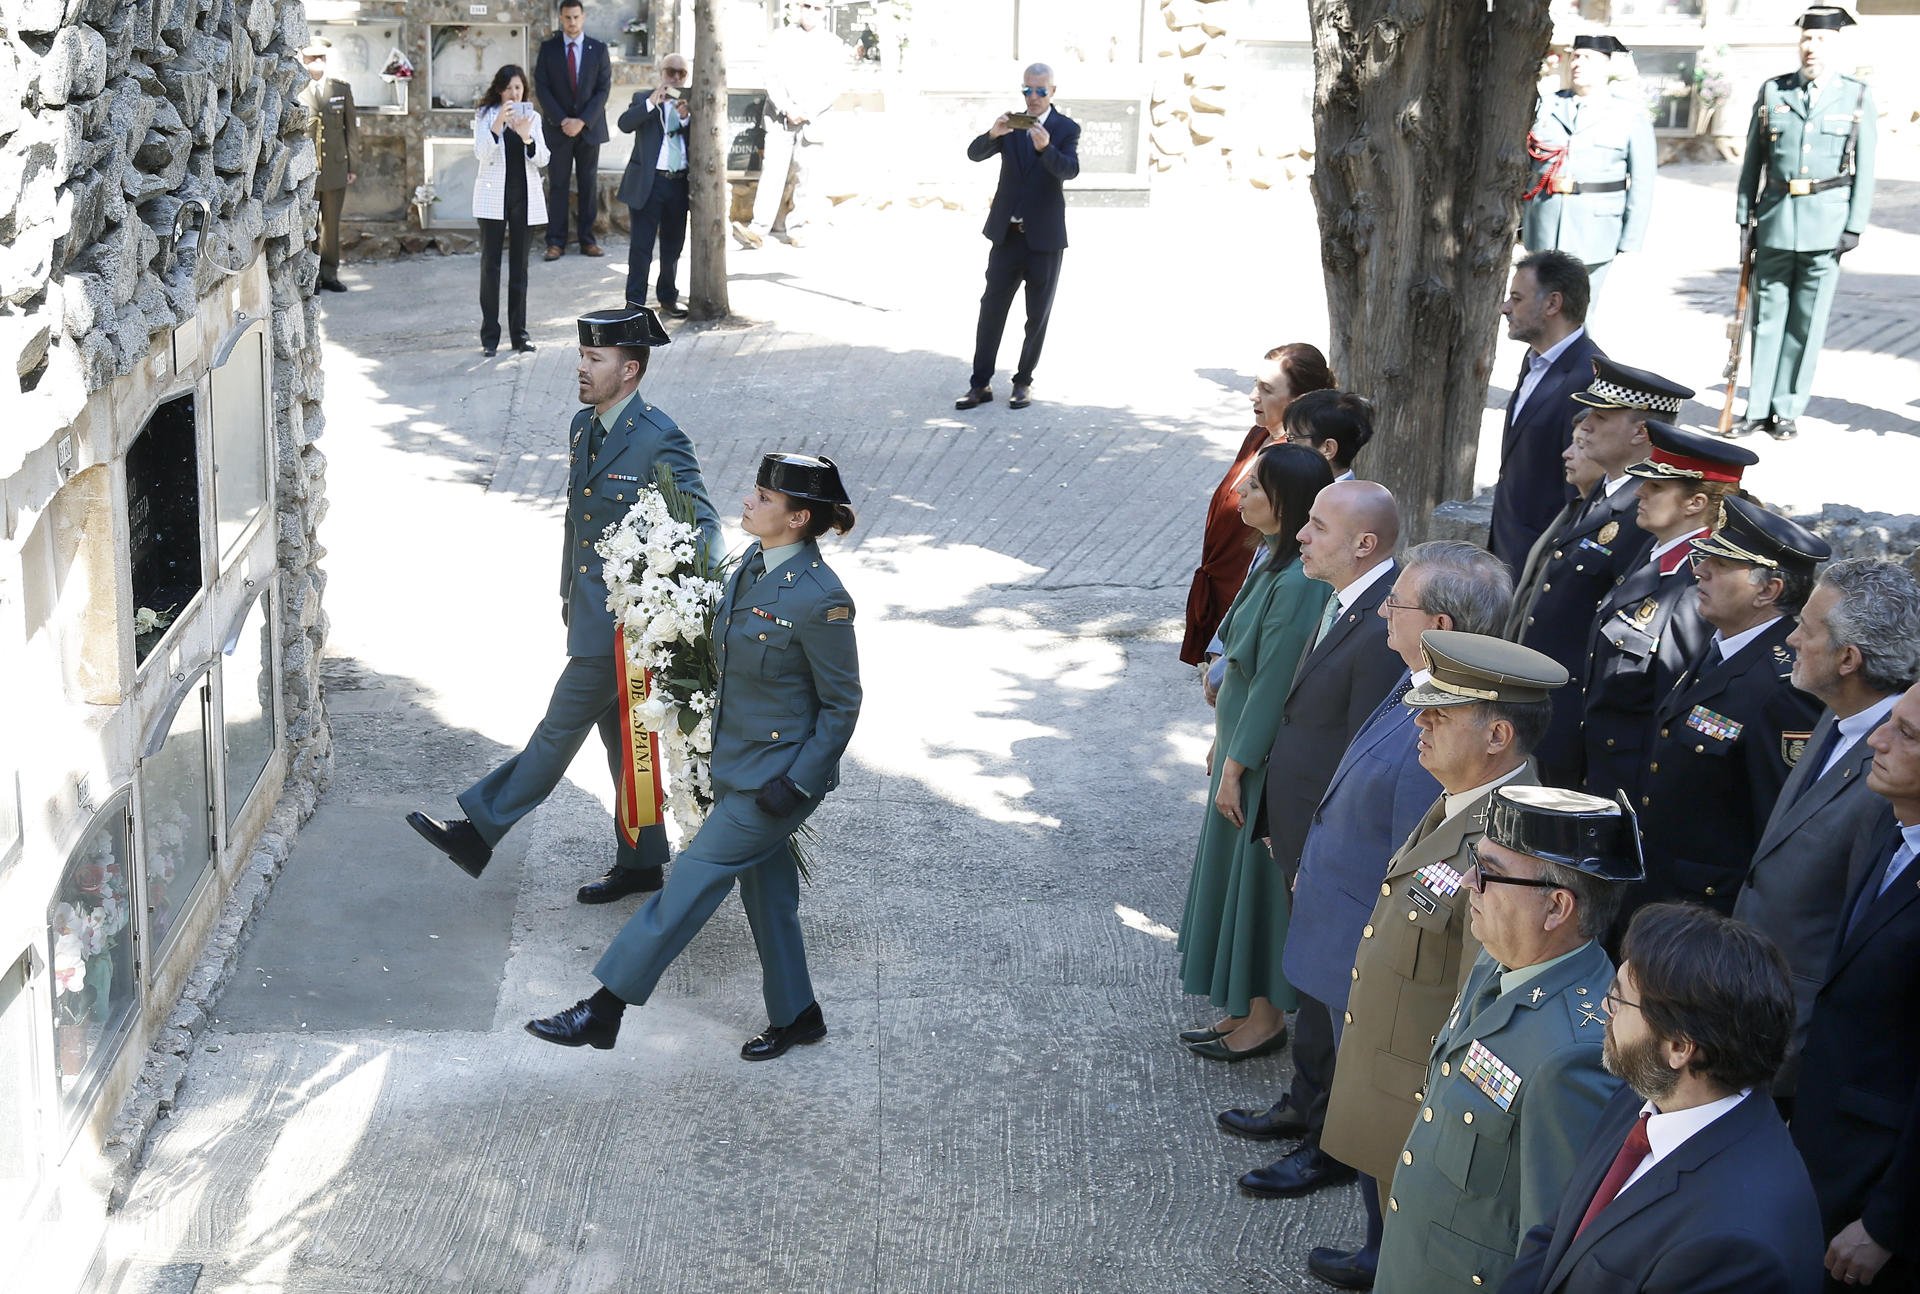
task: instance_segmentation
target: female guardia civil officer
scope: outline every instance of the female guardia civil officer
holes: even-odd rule
[[[527,1023],[529,1033],[558,1045],[612,1048],[626,1007],[646,1002],[667,967],[713,914],[737,880],[762,966],[769,1027],[741,1048],[745,1060],[772,1060],[793,1045],[818,1041],[827,1031],[809,979],[798,915],[798,874],[787,841],[837,783],[838,764],[855,728],[861,702],[852,599],[820,554],[816,540],[829,530],[845,535],[856,521],[837,468],[830,459],[775,452],[763,458],[755,489],[743,500],[742,528],[756,540],[729,581],[715,618],[720,674],[711,765],[715,802],[703,826],[674,860],[663,890],[651,896],[621,930],[594,970],[604,987],[568,1009]]]

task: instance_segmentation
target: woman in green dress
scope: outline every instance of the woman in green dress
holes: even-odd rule
[[[1243,584],[1220,627],[1227,665],[1216,703],[1216,735],[1209,757],[1209,805],[1202,823],[1179,940],[1183,986],[1188,993],[1206,996],[1227,1018],[1181,1036],[1197,1054],[1220,1060],[1242,1059],[1275,1051],[1286,1041],[1285,1012],[1298,1004],[1280,969],[1290,908],[1285,878],[1254,830],[1267,762],[1296,666],[1315,634],[1331,588],[1303,574],[1297,537],[1317,493],[1333,480],[1327,461],[1307,445],[1279,444],[1262,449],[1239,486],[1241,517],[1262,535],[1267,556]]]

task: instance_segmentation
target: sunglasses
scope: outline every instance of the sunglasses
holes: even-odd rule
[[[1469,853],[1474,863],[1468,872],[1472,879],[1466,882],[1475,894],[1484,894],[1486,884],[1505,884],[1526,888],[1557,889],[1566,888],[1548,880],[1516,877],[1487,871],[1486,865],[1478,847],[1478,842],[1469,844]]]
[[[679,77],[683,78],[689,76],[689,70],[685,68],[671,67],[663,68],[663,75],[670,77]]]
[[[1051,93],[1051,87],[1033,87],[1023,85],[1020,89],[1023,96],[1028,97],[1045,97]]]

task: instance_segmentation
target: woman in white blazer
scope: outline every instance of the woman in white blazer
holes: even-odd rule
[[[498,311],[500,258],[504,242],[509,254],[509,323],[514,351],[533,351],[526,315],[527,265],[530,227],[548,223],[539,169],[548,162],[548,149],[537,111],[527,100],[527,78],[520,66],[508,64],[498,69],[478,106],[473,127],[475,152],[480,164],[475,179],[471,206],[482,233],[482,274],[480,288],[483,354],[494,356],[500,339]]]

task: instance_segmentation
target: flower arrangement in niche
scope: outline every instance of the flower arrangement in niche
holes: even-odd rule
[[[59,1072],[63,1085],[70,1088],[103,1038],[115,1005],[116,962],[125,957],[124,938],[130,919],[129,879],[110,835],[103,833],[88,847],[88,854],[71,866],[50,914],[49,931]]]
[[[415,74],[415,66],[403,50],[397,47],[392,47],[381,73],[382,78],[389,82],[412,79]]]
[[[1702,50],[1696,61],[1693,76],[1693,83],[1696,96],[1703,109],[1710,111],[1730,98],[1733,91],[1733,82],[1727,68],[1728,50],[1724,44],[1709,50]]]

